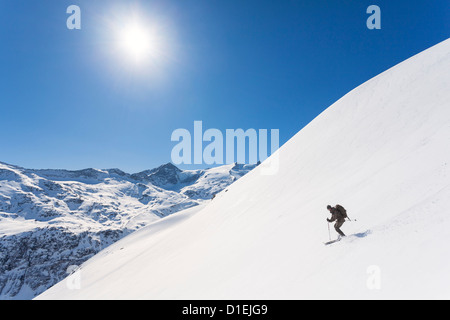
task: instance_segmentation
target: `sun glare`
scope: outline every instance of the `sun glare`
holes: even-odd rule
[[[157,50],[156,45],[155,37],[148,28],[144,26],[137,23],[134,23],[127,26],[121,31],[120,36],[120,44],[124,52],[135,62],[142,62],[151,57],[155,55]]]
[[[147,16],[143,10],[122,8],[115,8],[114,13],[110,15],[106,21],[107,26],[105,38],[107,38],[110,45],[104,48],[109,55],[114,58],[113,67],[116,70],[124,70],[133,74],[137,74],[157,76],[161,75],[167,71],[173,61],[173,33],[170,21],[163,19],[155,14]]]

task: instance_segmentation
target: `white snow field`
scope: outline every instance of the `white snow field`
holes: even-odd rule
[[[331,106],[280,148],[272,157],[279,156],[279,170],[273,175],[263,175],[264,163],[222,192],[201,210],[195,208],[169,216],[120,240],[83,264],[77,274],[79,284],[75,287],[64,280],[40,295],[38,299],[450,299],[450,43],[449,39],[405,61],[354,89]],[[344,223],[342,229],[349,237],[328,247],[327,204],[345,206],[350,218],[358,220]],[[336,238],[336,233],[331,225],[332,238]]]

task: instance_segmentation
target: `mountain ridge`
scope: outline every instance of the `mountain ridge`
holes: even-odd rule
[[[67,268],[73,265],[79,265],[101,250],[128,234],[152,222],[181,210],[201,205],[236,180],[235,164],[200,170],[182,170],[171,164],[164,164],[159,167],[136,174],[129,174],[119,169],[98,169],[90,168],[79,170],[49,169],[28,169],[0,162],[0,297],[4,299],[30,299],[66,276]],[[253,169],[253,164],[239,170],[240,177]]]

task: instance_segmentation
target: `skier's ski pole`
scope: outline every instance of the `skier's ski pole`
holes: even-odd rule
[[[329,241],[331,241],[330,225],[329,221],[327,224],[328,226],[329,237]]]

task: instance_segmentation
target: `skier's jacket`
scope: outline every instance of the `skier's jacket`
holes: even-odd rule
[[[341,212],[337,209],[334,207],[333,206],[330,210],[330,211],[332,215],[331,219],[329,219],[329,222],[332,222],[337,220],[339,222],[345,222],[345,218]]]

